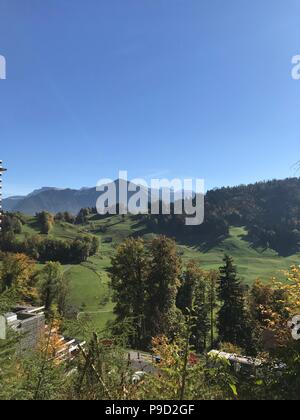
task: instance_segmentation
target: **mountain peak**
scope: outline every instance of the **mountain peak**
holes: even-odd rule
[[[51,190],[55,191],[59,191],[64,190],[59,188],[53,187],[42,187],[42,188],[34,190],[34,191],[27,195],[27,197],[31,197],[39,194],[46,191],[51,191]]]

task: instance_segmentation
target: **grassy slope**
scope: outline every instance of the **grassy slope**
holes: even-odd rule
[[[110,293],[108,285],[109,281],[107,270],[110,265],[110,258],[115,251],[117,244],[137,231],[134,220],[128,216],[124,222],[118,215],[101,221],[91,221],[85,226],[74,226],[64,223],[56,223],[49,236],[59,238],[70,239],[75,237],[80,233],[92,233],[97,235],[101,242],[99,254],[80,265],[69,265],[64,267],[65,275],[69,278],[71,290],[71,298],[72,304],[87,314],[88,318],[93,321],[97,328],[102,329],[108,320],[113,318],[113,305],[110,298]],[[293,264],[299,264],[300,255],[295,255],[288,258],[279,257],[273,250],[255,250],[244,238],[246,233],[243,228],[233,227],[230,231],[230,236],[207,252],[201,252],[196,248],[180,244],[178,248],[183,260],[194,259],[200,261],[204,269],[217,268],[221,265],[223,256],[225,252],[233,256],[238,267],[239,273],[246,283],[250,284],[258,277],[265,281],[274,275],[280,276],[281,271],[286,269]],[[24,228],[23,233],[31,234],[38,233],[33,218],[28,218],[28,223]],[[106,232],[102,232],[105,225]],[[108,237],[112,242],[107,242]],[[80,317],[85,316],[81,312]]]
[[[233,257],[238,268],[238,272],[240,276],[247,284],[251,284],[258,277],[265,281],[269,280],[272,276],[282,277],[282,271],[294,264],[299,264],[300,260],[300,253],[287,258],[281,257],[274,251],[269,249],[255,249],[245,240],[246,232],[244,228],[232,227],[230,230],[230,236],[212,249],[205,253],[199,252],[192,248],[184,246],[179,246],[184,252],[183,259],[194,258],[199,260],[204,268],[212,268],[217,269],[221,264],[224,253],[227,253]]]

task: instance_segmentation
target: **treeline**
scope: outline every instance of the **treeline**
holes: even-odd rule
[[[65,264],[70,263],[80,263],[86,261],[89,257],[94,255],[97,253],[99,246],[99,241],[97,237],[90,235],[79,235],[76,239],[70,240],[55,239],[49,238],[44,238],[38,235],[33,236],[26,238],[23,240],[17,240],[9,234],[1,234],[0,248],[1,252],[19,253],[25,254],[40,262],[53,261]]]
[[[185,215],[174,215],[174,206],[171,206],[171,215],[153,215],[139,216],[141,223],[145,223],[149,231],[160,233],[201,244],[206,243],[212,243],[227,236],[229,232],[230,225],[237,226],[245,226],[248,231],[248,240],[252,242],[254,246],[271,248],[285,256],[300,251],[300,178],[292,178],[280,181],[276,180],[267,182],[261,182],[251,185],[243,185],[236,187],[222,188],[208,191],[205,197],[205,220],[202,225],[190,227],[185,225]]]
[[[249,233],[249,238],[255,246],[268,247],[272,248],[282,254],[285,255],[299,251],[300,247],[300,178],[292,178],[280,181],[276,180],[267,182],[262,182],[252,185],[243,185],[233,188],[224,188],[214,191],[210,191],[207,195],[207,201],[220,209],[225,220],[230,224],[246,226]]]

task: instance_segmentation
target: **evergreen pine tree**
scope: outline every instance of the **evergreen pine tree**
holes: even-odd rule
[[[192,328],[192,343],[195,348],[197,352],[201,353],[205,351],[207,346],[207,338],[210,327],[209,318],[208,288],[205,277],[202,276],[197,283],[195,288],[194,305],[193,312],[194,320],[194,324]]]
[[[250,333],[249,323],[245,307],[245,303],[244,292],[240,282],[237,276],[237,271],[232,258],[227,255],[223,258],[224,264],[220,269],[220,278],[218,295],[222,305],[218,315],[218,321],[219,341],[225,343],[231,343],[240,347],[246,348],[249,347]]]
[[[177,300],[177,307],[186,315],[188,311],[187,310],[191,310],[193,306],[194,294],[196,284],[199,279],[199,269],[194,261],[190,261],[187,266],[182,276],[181,286],[178,291]]]
[[[214,339],[215,325],[215,311],[217,307],[217,283],[219,275],[218,271],[211,270],[208,275],[207,280],[208,285],[207,286],[208,290],[207,292],[208,296],[209,316],[210,340],[210,348],[213,349],[214,345],[215,337]]]

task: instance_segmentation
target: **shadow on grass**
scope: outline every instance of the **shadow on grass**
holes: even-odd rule
[[[146,235],[164,235],[169,237],[175,240],[178,245],[182,245],[187,246],[193,249],[204,253],[208,252],[212,249],[217,246],[230,235],[222,235],[218,236],[208,235],[201,234],[192,230],[193,228],[188,227],[183,230],[184,231],[176,232],[172,229],[169,229],[164,227],[158,226],[154,229],[146,226],[144,221],[138,219],[138,217],[135,217],[136,224],[132,225],[135,230],[130,236],[134,238],[143,237]]]
[[[279,257],[287,258],[292,256],[300,252],[300,248],[299,245],[293,245],[288,242],[278,240],[277,243],[272,245],[260,239],[261,238],[254,237],[248,233],[244,235],[240,235],[240,238],[248,243],[250,247],[260,254],[262,254],[269,250],[275,251]]]

